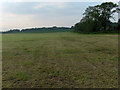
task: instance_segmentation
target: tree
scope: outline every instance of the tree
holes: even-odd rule
[[[102,5],[90,6],[88,7],[83,14],[84,16],[81,20],[80,22],[75,25],[75,31],[79,30],[77,31],[79,31],[83,30],[83,29],[79,29],[81,28],[85,28],[84,29],[84,31],[82,32],[87,32],[85,31],[93,32],[97,32],[102,30],[103,28],[105,32],[106,28],[107,30],[107,26],[108,28],[111,22],[110,20],[111,18],[114,19],[113,14],[114,16],[114,13],[120,10],[119,8],[118,10],[118,5],[111,2],[106,2],[104,3],[100,4]]]
[[[105,31],[108,23],[109,24],[112,22],[110,20],[111,18],[114,19],[113,14],[114,16],[115,11],[116,13],[118,9],[118,5],[111,2],[105,2],[107,3],[103,3],[99,6],[100,12],[100,21],[101,23],[104,28]]]

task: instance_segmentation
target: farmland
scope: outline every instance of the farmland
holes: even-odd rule
[[[21,87],[28,88],[32,88],[39,87],[46,88],[44,87],[51,88],[62,88],[60,87],[69,88],[73,87],[78,88],[100,88],[98,87],[107,88],[117,88],[118,86],[118,35],[116,34],[81,34],[70,32],[57,32],[53,33],[25,33],[7,34],[3,34],[2,39],[2,49],[3,59],[2,57],[3,63],[2,72],[3,88],[12,88],[10,87],[19,88],[23,88]]]

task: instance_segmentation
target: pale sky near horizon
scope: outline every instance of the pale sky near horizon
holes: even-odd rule
[[[3,2],[2,5],[2,14],[1,18],[0,23],[2,26],[2,28],[0,25],[0,29],[4,31],[12,29],[20,29],[27,28],[42,27],[59,26],[71,27],[71,26],[80,21],[80,19],[84,16],[81,14],[83,14],[85,10],[88,6],[92,6],[103,3],[101,2]],[[115,21],[113,22],[116,22],[118,18],[117,13],[113,16],[115,16]]]

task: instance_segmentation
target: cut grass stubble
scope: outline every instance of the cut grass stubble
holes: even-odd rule
[[[117,64],[118,58],[118,40],[117,35],[102,35],[96,34],[98,35],[86,34],[78,34],[70,32],[55,32],[57,33],[29,34],[3,34],[3,88],[12,87],[16,88],[21,87],[29,87],[27,88],[34,87],[53,87],[51,88],[58,87],[66,87],[72,88],[70,87],[89,88],[98,88],[100,87],[105,88],[112,87],[117,88],[118,86],[118,62]]]

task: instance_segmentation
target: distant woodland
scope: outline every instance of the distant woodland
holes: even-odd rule
[[[43,33],[46,32],[44,33],[51,32],[62,32],[73,31],[73,26],[69,28],[70,27],[58,27],[54,26],[52,27],[48,27],[36,28],[22,29],[23,30],[16,29],[10,30],[2,33]]]

